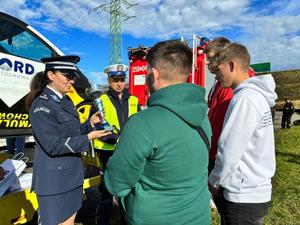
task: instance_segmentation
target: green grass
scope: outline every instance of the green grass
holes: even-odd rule
[[[275,134],[276,150],[276,159],[277,167],[275,176],[273,179],[273,196],[272,205],[269,213],[265,220],[265,224],[269,225],[273,224],[280,225],[300,225],[300,126],[293,126],[288,130],[276,130]]]
[[[272,181],[273,187],[272,203],[268,213],[264,220],[264,225],[300,225],[300,126],[293,126],[288,130],[276,130],[275,134],[276,150],[276,165],[277,163],[276,173]],[[212,212],[212,217],[213,225],[219,225],[218,216],[214,209]]]

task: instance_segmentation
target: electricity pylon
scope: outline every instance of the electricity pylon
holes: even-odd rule
[[[110,14],[110,50],[109,61],[110,65],[113,64],[119,64],[123,63],[123,56],[122,35],[122,19],[123,17],[125,22],[126,21],[130,19],[136,17],[134,16],[129,16],[125,13],[123,7],[122,9],[122,5],[126,6],[126,10],[134,6],[139,5],[137,4],[132,4],[130,3],[126,0],[110,0],[109,6],[108,4],[103,4],[93,9],[95,11],[99,10],[100,9],[106,11]]]

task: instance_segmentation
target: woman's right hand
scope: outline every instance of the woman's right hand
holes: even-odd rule
[[[92,131],[87,135],[89,140],[96,139],[94,138],[99,138],[112,134],[110,131],[102,130],[95,130],[97,131]]]

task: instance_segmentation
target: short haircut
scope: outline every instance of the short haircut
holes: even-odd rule
[[[160,42],[150,49],[147,55],[148,64],[151,68],[155,68],[160,71],[163,78],[167,80],[173,80],[177,78],[182,76],[186,78],[190,74],[192,67],[192,51],[190,47],[184,42],[177,40],[168,41]]]
[[[230,44],[230,40],[224,37],[218,37],[209,42],[207,46],[206,47],[203,52],[206,54],[208,54],[212,52],[215,54],[219,52],[221,50],[226,46]]]
[[[218,65],[221,63],[227,63],[232,60],[238,61],[241,66],[242,70],[247,71],[249,70],[250,64],[250,56],[247,49],[244,45],[237,43],[232,43],[224,48],[216,55],[216,59],[215,59]]]

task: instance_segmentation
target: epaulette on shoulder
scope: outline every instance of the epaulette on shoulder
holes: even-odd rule
[[[53,94],[54,95],[50,95],[52,100],[57,103],[60,103],[61,101],[61,100],[57,95]]]
[[[41,95],[38,97],[44,100],[49,100],[49,96],[45,94]]]

